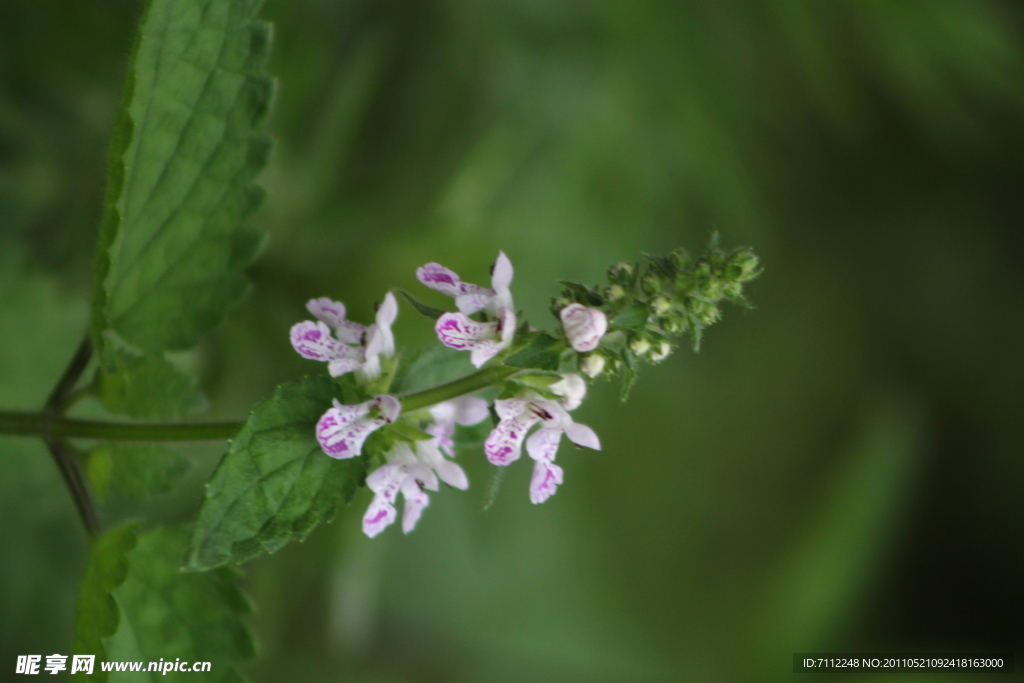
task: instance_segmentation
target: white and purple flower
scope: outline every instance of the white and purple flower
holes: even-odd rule
[[[374,431],[398,418],[401,411],[401,404],[395,397],[388,395],[379,395],[369,401],[353,405],[342,404],[335,399],[332,407],[325,412],[316,425],[316,436],[325,454],[337,459],[345,459],[358,456],[367,437]]]
[[[461,313],[467,316],[486,309],[491,314],[499,317],[501,309],[514,309],[510,286],[514,272],[511,262],[503,252],[500,252],[492,270],[492,289],[473,284],[462,282],[458,275],[449,269],[437,263],[429,263],[417,269],[417,276],[421,283],[454,298],[457,307]]]
[[[506,466],[520,458],[524,440],[531,457],[536,461],[530,487],[531,502],[542,503],[554,494],[563,479],[562,469],[553,463],[563,432],[575,445],[600,450],[600,441],[592,429],[584,425],[575,423],[559,402],[524,398],[496,400],[495,405],[500,421],[485,442],[484,448],[489,461],[497,466]],[[542,428],[527,439],[527,434],[538,422]]]
[[[500,251],[492,271],[492,290],[478,285],[462,282],[456,273],[436,263],[428,263],[417,270],[417,277],[425,285],[453,297],[459,313],[446,313],[440,316],[435,326],[440,341],[450,348],[471,351],[471,361],[477,368],[492,358],[511,343],[516,330],[516,318],[510,287],[514,272],[511,261]],[[468,316],[484,310],[496,320],[481,323]]]
[[[417,442],[412,446],[405,442],[399,442],[386,455],[387,463],[368,475],[366,482],[375,495],[363,518],[363,529],[367,536],[373,538],[395,521],[398,515],[395,506],[398,494],[402,494],[404,501],[402,531],[407,534],[414,529],[424,509],[429,503],[428,491],[439,491],[439,480],[461,490],[468,489],[468,480],[462,468],[455,462],[445,459],[434,440]]]
[[[430,412],[435,422],[426,428],[426,432],[434,436],[438,447],[450,457],[454,457],[454,436],[456,425],[468,426],[477,424],[487,418],[489,414],[488,403],[484,399],[468,396],[465,396],[439,403],[430,408]]]
[[[559,313],[567,339],[574,350],[578,352],[586,352],[595,350],[607,329],[608,323],[606,315],[599,309],[588,307],[578,303],[573,303],[563,308]]]
[[[395,353],[394,339],[390,328],[397,316],[397,302],[392,293],[388,292],[377,311],[375,323],[368,327],[345,319],[346,311],[344,304],[325,298],[308,301],[307,308],[318,321],[303,321],[291,327],[290,338],[294,349],[305,358],[328,363],[328,373],[334,377],[357,370],[365,379],[375,379],[381,372],[380,355],[390,359]]]
[[[470,359],[472,364],[478,368],[495,356],[512,342],[516,329],[516,314],[510,309],[501,309],[498,320],[489,322],[476,322],[463,313],[445,313],[438,318],[435,329],[440,341],[447,346],[459,350],[467,350],[471,352]]]

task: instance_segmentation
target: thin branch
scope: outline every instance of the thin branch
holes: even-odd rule
[[[75,458],[53,429],[54,423],[60,416],[73,392],[78,381],[90,361],[92,350],[91,340],[87,335],[80,344],[70,363],[47,400],[41,416],[41,425],[42,436],[56,463],[75,502],[77,509],[88,534],[93,537],[100,532],[97,514]]]

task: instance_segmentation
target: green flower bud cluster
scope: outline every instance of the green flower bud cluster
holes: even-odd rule
[[[564,282],[562,294],[552,301],[552,311],[557,317],[560,310],[573,303],[600,309],[608,318],[608,331],[595,351],[578,355],[575,361],[580,371],[592,377],[622,373],[624,380],[624,395],[635,380],[639,360],[657,364],[668,356],[682,335],[690,333],[694,350],[698,350],[704,329],[721,319],[723,302],[731,302],[750,307],[743,294],[743,286],[761,274],[759,259],[750,248],[721,249],[715,233],[703,255],[693,258],[684,248],[677,249],[667,256],[646,255],[647,262],[643,264],[620,263],[609,268],[607,287],[587,287],[578,283]]]

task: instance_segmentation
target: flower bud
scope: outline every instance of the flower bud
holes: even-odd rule
[[[567,339],[574,350],[578,352],[585,352],[595,350],[607,329],[608,321],[603,311],[577,303],[573,303],[562,309],[559,314]]]
[[[633,265],[629,263],[623,262],[610,267],[608,273],[608,278],[611,283],[627,285],[634,275],[635,269]]]
[[[644,277],[641,283],[641,287],[644,292],[649,295],[655,295],[661,292],[665,284],[660,276],[652,273]]]
[[[672,311],[672,301],[666,297],[662,296],[657,296],[651,303],[652,309],[656,315],[664,316]]]
[[[671,344],[667,341],[662,341],[658,346],[657,350],[654,351],[648,355],[649,360],[653,362],[659,362],[665,359],[671,352]]]
[[[589,378],[594,378],[602,374],[604,370],[606,361],[604,356],[599,353],[590,353],[582,357],[580,364],[580,371]]]
[[[690,263],[691,259],[689,254],[684,248],[680,248],[673,251],[669,257],[672,264],[677,270],[684,270]]]
[[[760,273],[760,266],[758,257],[750,249],[743,249],[733,254],[730,258],[726,274],[729,279],[738,282],[745,282],[757,277]]]
[[[647,354],[651,347],[650,342],[641,336],[630,343],[630,349],[635,355],[640,356]]]
[[[618,301],[625,297],[627,293],[625,288],[622,285],[616,284],[607,288],[605,295],[609,301]]]

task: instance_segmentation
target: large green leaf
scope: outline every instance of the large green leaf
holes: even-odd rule
[[[263,552],[274,552],[293,540],[302,540],[317,524],[332,518],[341,503],[348,502],[365,477],[366,464],[363,458],[335,460],[323,453],[315,437],[315,424],[340,393],[339,384],[323,376],[306,378],[299,382],[284,385],[254,410],[210,480],[192,541],[188,569],[201,570],[232,562],[243,562]]]
[[[113,412],[137,418],[161,419],[182,417],[190,413],[198,412],[206,407],[206,401],[197,389],[191,377],[162,356],[140,355],[120,345],[116,346],[108,341],[103,350],[100,363],[97,369],[95,384],[98,396],[104,407]]]
[[[107,681],[107,674],[101,671],[100,663],[108,659],[103,639],[116,633],[120,623],[118,607],[111,593],[125,582],[128,572],[126,554],[136,546],[136,538],[133,524],[125,524],[99,537],[93,542],[79,596],[72,652],[76,654],[90,654],[96,656],[93,675],[79,672],[71,677],[77,680]]]
[[[122,616],[116,634],[106,640],[106,650],[111,661],[211,662],[210,671],[118,673],[111,674],[113,681],[188,681],[234,683],[244,680],[236,666],[254,655],[253,639],[239,616],[252,610],[250,604],[237,586],[237,572],[227,567],[204,573],[182,573],[180,567],[188,547],[189,531],[181,528],[158,528],[140,535],[135,549],[128,553],[129,570],[127,578],[112,594]]]
[[[86,460],[86,474],[97,498],[103,500],[110,494],[118,497],[143,499],[169,492],[191,466],[189,460],[173,449],[160,444],[102,443],[90,450]]]
[[[269,26],[254,19],[261,0],[152,0],[144,16],[126,91],[124,107],[112,146],[106,208],[98,266],[94,330],[115,329],[126,341],[148,352],[186,348],[223,317],[226,308],[243,294],[247,285],[242,272],[257,252],[263,236],[243,224],[262,196],[252,181],[267,159],[268,139],[254,132],[268,110],[273,84],[261,71],[270,43]]]

